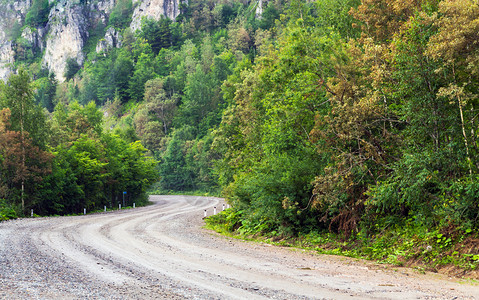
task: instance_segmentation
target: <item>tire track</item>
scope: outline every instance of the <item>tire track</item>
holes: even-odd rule
[[[152,196],[153,205],[141,208],[82,216],[35,219],[26,219],[0,223],[0,298],[16,299],[33,298],[37,299],[84,298],[107,299],[326,299],[450,299],[473,299],[479,292],[477,285],[461,284],[442,278],[421,275],[405,270],[398,272],[383,270],[374,265],[345,258],[322,256],[281,248],[218,237],[201,229],[203,210],[221,205],[221,199],[190,196]]]

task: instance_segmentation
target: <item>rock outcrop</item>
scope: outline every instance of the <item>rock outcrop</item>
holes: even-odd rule
[[[160,20],[161,16],[165,16],[171,19],[175,19],[180,13],[179,6],[181,0],[138,0],[133,2],[139,2],[135,9],[133,13],[132,20],[130,27],[132,30],[134,32],[140,28],[141,24],[141,19],[144,17],[151,18],[155,20]]]
[[[71,1],[64,0],[57,3],[50,12],[48,24],[50,28],[47,40],[45,53],[43,59],[43,63],[50,71],[55,73],[57,78],[60,82],[64,80],[64,74],[67,59],[72,58],[76,60],[79,65],[82,65],[84,61],[83,47],[88,36],[87,25],[87,20],[84,14],[82,6],[75,4]]]
[[[0,79],[6,79],[13,70],[14,59],[15,53],[12,41],[12,37],[20,32],[24,17],[31,5],[31,0],[27,0],[23,1],[3,1],[0,4]]]
[[[4,42],[0,47],[0,79],[7,79],[10,74],[13,70],[14,57],[14,53],[11,41],[4,41]]]
[[[75,59],[80,66],[85,62],[85,46],[90,38],[90,31],[96,28],[106,28],[104,37],[99,37],[96,46],[96,52],[107,51],[112,48],[121,46],[121,35],[119,30],[109,26],[109,16],[117,4],[117,0],[63,0],[55,1],[49,0],[50,8],[47,22],[36,27],[25,26],[25,19],[32,6],[32,0],[4,0],[0,5],[0,79],[5,80],[14,69],[15,59],[24,59],[17,54],[21,51],[27,50],[42,56],[41,60],[42,66],[54,73],[60,82],[64,80],[65,67],[68,59]],[[158,20],[163,16],[174,19],[180,14],[180,2],[185,0],[134,0],[134,9],[132,19],[128,21],[130,28],[134,31],[140,28],[142,17]]]
[[[121,41],[121,34],[114,28],[113,27],[109,27],[105,34],[104,38],[98,41],[96,48],[96,52],[99,53],[103,52],[115,47],[120,48],[122,44]]]

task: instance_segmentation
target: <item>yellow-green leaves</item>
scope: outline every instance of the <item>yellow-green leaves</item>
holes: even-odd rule
[[[427,52],[432,58],[438,59],[442,59],[448,64],[455,64],[457,65],[464,64],[468,71],[476,75],[479,70],[479,55],[479,2],[476,0],[446,0],[440,2],[438,15],[435,24],[438,28],[438,33],[431,38]]]

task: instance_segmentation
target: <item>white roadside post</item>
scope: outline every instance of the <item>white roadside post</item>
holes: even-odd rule
[[[33,209],[31,209],[31,217],[33,217]]]
[[[135,203],[133,203],[133,208],[135,208]]]
[[[204,212],[204,216],[206,219],[207,215],[207,210],[205,208]]]
[[[223,204],[222,207],[222,211],[226,210],[225,209],[225,204]]]
[[[84,215],[86,215],[86,208],[84,208]]]
[[[119,210],[121,210],[121,204],[119,204]]]
[[[217,214],[216,205],[214,208],[214,215],[216,215]]]
[[[104,212],[106,212],[106,204],[104,207]]]

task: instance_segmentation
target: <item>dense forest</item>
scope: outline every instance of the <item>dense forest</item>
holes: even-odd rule
[[[84,206],[93,209],[117,203],[125,190],[131,199],[144,197],[146,189],[153,183],[157,192],[199,191],[222,194],[233,207],[226,215],[232,229],[248,233],[267,233],[284,236],[296,236],[313,232],[332,232],[347,237],[356,236],[369,237],[386,229],[410,226],[434,231],[439,243],[448,243],[440,228],[464,234],[477,233],[479,213],[479,145],[478,139],[479,51],[479,4],[472,0],[314,0],[265,0],[259,14],[256,1],[224,0],[192,0],[182,4],[181,13],[176,19],[143,19],[141,29],[132,33],[126,21],[132,13],[132,1],[118,0],[108,25],[122,32],[121,46],[97,53],[93,46],[86,47],[87,59],[83,66],[69,60],[65,73],[66,82],[60,82],[42,68],[34,52],[15,62],[19,71],[0,87],[0,192],[2,215],[21,215],[33,208],[40,214],[78,213]],[[104,33],[107,28],[92,28],[92,39]],[[477,267],[479,254],[468,259]]]

